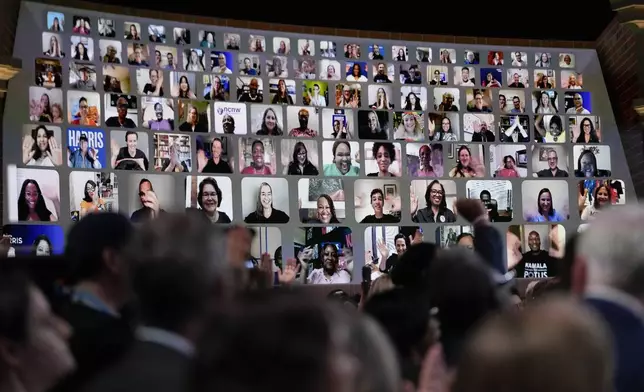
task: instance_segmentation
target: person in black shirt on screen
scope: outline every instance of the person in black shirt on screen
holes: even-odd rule
[[[319,174],[318,170],[313,163],[309,160],[307,148],[303,142],[297,142],[294,147],[293,151],[292,160],[288,166],[288,175],[296,175],[315,176]]]
[[[384,213],[384,207],[385,199],[384,194],[382,190],[378,188],[371,190],[370,199],[371,205],[374,211],[374,214],[368,215],[362,219],[360,223],[380,224],[387,223],[396,223],[400,221],[400,217],[393,215]]]
[[[375,111],[371,111],[367,112],[360,112],[359,116],[360,120],[359,129],[359,139],[388,140],[388,134],[386,128],[381,125],[378,115]],[[388,112],[381,112],[383,116],[388,116]],[[361,118],[363,116],[367,119]]]
[[[231,223],[230,217],[224,212],[219,210],[223,196],[215,178],[209,177],[199,183],[198,188],[197,202],[202,211],[212,223]]]
[[[133,131],[127,131],[125,136],[126,146],[119,148],[117,143],[113,140],[112,143],[112,168],[119,170],[147,170],[149,162],[145,154],[137,148],[138,138],[138,134]]]
[[[127,113],[129,106],[128,99],[124,96],[120,96],[116,102],[117,112],[117,116],[114,116],[107,119],[105,123],[107,127],[124,128],[135,128],[136,126],[133,120],[127,117]]]
[[[378,250],[380,254],[380,261],[379,265],[380,271],[388,273],[397,263],[399,259],[410,245],[409,240],[404,234],[398,233],[394,238],[394,245],[396,250],[396,254],[389,254],[389,250],[385,243],[381,242],[378,243]]]
[[[244,218],[245,223],[274,223],[281,224],[288,223],[290,217],[284,212],[273,207],[273,189],[268,183],[264,182],[260,184],[256,201],[256,209]]]
[[[376,83],[392,83],[387,74],[387,69],[385,64],[383,63],[378,63],[377,67],[376,68],[376,74],[372,80]]]
[[[139,192],[138,194],[142,207],[132,213],[130,220],[136,223],[148,221],[166,213],[165,210],[161,209],[158,197],[153,188],[151,183],[148,179],[142,178],[139,184]]]
[[[212,155],[203,168],[200,172],[207,173],[216,173],[229,174],[233,172],[228,162],[222,159],[223,144],[221,139],[217,138],[213,138],[211,146],[211,151]],[[198,137],[197,142],[197,150],[199,154],[200,147],[201,142],[201,151],[204,151],[203,143]]]
[[[150,83],[146,83],[143,90],[143,95],[149,95],[154,96],[163,97],[164,93],[163,92],[163,76],[159,73],[162,72],[155,69],[149,70],[149,75]]]
[[[566,171],[558,168],[558,157],[557,153],[554,149],[550,149],[547,154],[548,169],[541,170],[537,172],[537,177],[567,177],[570,175]]]
[[[426,189],[425,195],[426,207],[421,209],[418,208],[418,199],[412,192],[411,197],[411,206],[412,219],[414,222],[425,223],[450,223],[456,221],[456,216],[447,206],[445,198],[445,191],[443,185],[437,180],[433,180]]]
[[[555,277],[557,272],[557,259],[549,255],[548,251],[541,249],[541,241],[539,233],[533,231],[529,233],[528,240],[528,245],[530,250],[522,255],[522,259],[515,268],[517,278],[548,278]]]

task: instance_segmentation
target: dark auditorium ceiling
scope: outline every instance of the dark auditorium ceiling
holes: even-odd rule
[[[416,2],[402,2],[393,9],[386,3],[381,6],[360,2],[354,4],[335,2],[283,2],[259,1],[251,3],[211,2],[200,0],[158,1],[142,0],[109,0],[110,4],[115,5],[161,11],[231,19],[349,29],[411,33],[529,39],[595,41],[614,16],[608,0],[543,0],[536,2],[517,1],[506,3],[446,1],[426,4],[422,1]],[[104,4],[105,0],[88,0]]]

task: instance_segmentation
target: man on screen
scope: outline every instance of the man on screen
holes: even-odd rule
[[[248,85],[242,88],[242,93],[237,100],[240,102],[263,102],[263,95],[258,93],[259,87],[259,83],[256,78],[252,78]]]
[[[133,120],[127,117],[129,105],[128,99],[124,96],[122,96],[117,99],[116,103],[117,111],[117,116],[114,116],[107,119],[105,123],[107,127],[126,128],[135,128],[136,126]]]
[[[378,188],[371,190],[370,196],[370,200],[374,213],[363,218],[360,223],[380,224],[389,223],[396,223],[400,221],[400,217],[390,214],[384,214],[385,201],[393,204],[395,200],[389,198],[385,199],[384,194],[382,190]]]
[[[566,114],[590,114],[590,111],[584,108],[583,105],[583,99],[581,95],[582,94],[576,93],[573,96],[573,104],[574,106],[566,110]]]
[[[147,179],[143,178],[139,184],[139,191],[138,195],[142,208],[139,209],[133,212],[130,218],[132,222],[144,222],[156,218],[161,214],[165,214],[164,210],[160,208],[160,204],[156,194],[153,189],[151,182]]]
[[[512,79],[512,83],[509,84],[508,87],[515,88],[525,88],[524,84],[520,81],[520,76],[518,73],[514,73]]]
[[[392,82],[389,78],[386,72],[387,71],[386,67],[384,63],[379,63],[377,66],[377,72],[373,79],[374,83],[392,83]]]
[[[570,175],[566,171],[558,168],[558,157],[557,153],[554,149],[550,149],[547,154],[548,169],[541,170],[537,172],[537,177],[567,177]]]
[[[114,140],[112,143],[112,155],[111,162],[113,168],[121,170],[142,170],[144,171],[148,169],[148,160],[144,153],[137,148],[138,134],[133,131],[127,131],[125,136],[126,146],[121,148],[118,145]]]
[[[289,131],[289,136],[294,137],[317,137],[317,131],[312,129],[308,128],[309,118],[309,111],[305,108],[299,110],[298,115],[299,127],[294,128]]]
[[[79,147],[74,150],[69,146],[69,166],[73,168],[96,169],[102,168],[100,161],[98,159],[98,152],[94,148],[90,148],[87,136],[86,134],[81,134],[78,141]]]
[[[154,103],[155,118],[143,123],[143,127],[148,129],[160,131],[169,131],[173,130],[174,126],[174,119],[163,119],[163,106],[160,102]]]
[[[530,250],[522,255],[522,258],[515,268],[517,278],[553,278],[556,274],[556,259],[549,255],[548,251],[541,249],[541,241],[539,233],[535,231],[530,231],[528,238],[528,245]]]

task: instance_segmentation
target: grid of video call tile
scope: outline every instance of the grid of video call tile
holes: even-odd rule
[[[383,54],[384,60],[372,60],[370,54],[366,54],[364,50],[364,44],[362,48],[356,48],[355,44],[335,42],[339,45],[333,45],[336,49],[336,53],[330,56],[328,52],[325,55],[319,50],[320,40],[308,40],[316,50],[315,55],[307,56],[300,56],[286,55],[288,60],[286,65],[289,71],[289,75],[288,80],[295,80],[295,91],[299,91],[298,84],[310,82],[321,84],[328,83],[328,93],[326,101],[329,105],[325,108],[345,109],[344,115],[348,117],[352,115],[353,119],[354,129],[349,130],[353,132],[353,140],[358,140],[359,129],[363,124],[358,120],[357,112],[360,110],[370,110],[369,104],[371,100],[368,93],[364,94],[369,90],[368,86],[376,88],[385,87],[390,87],[392,94],[390,102],[393,103],[393,110],[389,110],[390,113],[401,110],[401,102],[393,97],[399,96],[396,92],[402,88],[409,87],[427,89],[426,97],[433,97],[432,91],[435,87],[429,84],[430,79],[426,67],[437,67],[442,66],[447,67],[447,84],[439,86],[439,88],[449,88],[459,92],[459,95],[466,95],[466,89],[481,88],[479,78],[481,75],[478,71],[479,68],[496,68],[501,69],[501,78],[503,79],[508,75],[507,70],[518,67],[510,65],[466,65],[475,69],[474,77],[477,81],[474,86],[461,87],[453,85],[454,72],[458,70],[454,67],[467,66],[464,64],[467,57],[467,51],[462,51],[459,55],[459,59],[450,64],[441,64],[438,60],[439,54],[443,49],[434,45],[426,47],[432,49],[433,54],[431,62],[413,61],[395,61],[392,54],[392,49],[395,45],[391,47],[382,47],[380,51]],[[107,130],[108,133],[112,128],[103,125],[106,118],[105,111],[105,101],[102,95],[111,93],[105,92],[101,83],[104,78],[102,71],[102,67],[106,65],[115,65],[128,67],[131,90],[128,94],[133,95],[142,89],[137,84],[138,82],[135,70],[142,69],[158,69],[155,67],[139,66],[127,64],[127,61],[122,61],[122,64],[107,64],[101,61],[105,53],[102,50],[105,46],[99,43],[104,40],[119,42],[123,48],[120,54],[121,59],[125,60],[128,54],[127,49],[128,45],[139,44],[143,44],[148,48],[151,55],[148,60],[152,58],[155,50],[160,46],[176,50],[174,58],[178,61],[176,64],[176,71],[172,71],[167,69],[161,69],[164,73],[164,89],[166,93],[163,98],[170,98],[167,92],[170,91],[168,80],[171,72],[180,72],[183,74],[190,74],[195,75],[195,80],[205,81],[201,76],[210,75],[217,75],[214,71],[208,72],[195,72],[185,71],[184,59],[182,53],[183,50],[190,50],[193,48],[204,50],[205,54],[203,60],[204,69],[210,69],[210,65],[211,58],[208,54],[215,51],[223,51],[231,53],[233,58],[238,60],[229,66],[232,72],[228,75],[231,80],[230,83],[233,83],[232,79],[236,79],[241,76],[239,70],[239,60],[243,57],[249,57],[258,56],[261,75],[253,76],[248,77],[266,82],[271,79],[288,79],[286,78],[279,78],[267,77],[268,70],[266,65],[266,61],[271,61],[275,55],[270,50],[267,45],[271,42],[264,42],[262,46],[267,50],[262,52],[252,51],[253,45],[253,41],[257,42],[257,39],[264,41],[259,35],[248,35],[242,34],[237,36],[237,41],[240,44],[239,49],[232,48],[223,41],[229,42],[231,38],[231,34],[226,33],[217,28],[210,29],[206,28],[203,30],[215,32],[215,48],[202,48],[196,34],[194,36],[195,31],[191,31],[192,39],[191,44],[179,45],[172,41],[177,41],[174,36],[174,28],[169,35],[166,29],[166,43],[150,43],[147,34],[141,34],[141,41],[133,41],[125,39],[120,39],[117,37],[125,37],[123,26],[127,26],[131,23],[127,22],[123,25],[115,24],[115,37],[102,37],[97,34],[94,28],[91,33],[83,37],[87,38],[94,40],[93,49],[93,58],[88,61],[78,61],[72,59],[73,51],[70,50],[66,57],[60,60],[63,73],[62,86],[66,91],[72,91],[69,82],[69,75],[65,73],[69,68],[69,64],[74,61],[80,64],[91,64],[96,65],[96,92],[100,94],[99,101],[103,111],[101,114],[101,124],[98,124],[98,128]],[[304,80],[298,79],[293,69],[294,61],[301,61],[308,60],[310,65],[314,61],[320,66],[324,60],[335,61],[339,61],[341,69],[347,68],[355,61],[365,62],[369,76],[365,82],[349,82],[345,81],[344,73],[340,69],[335,72],[340,72],[342,80],[332,81],[328,81],[322,80],[319,76],[323,73],[319,66],[316,68],[315,73],[318,77]],[[342,108],[332,105],[336,100],[332,99],[333,95],[332,91],[337,91],[338,86],[344,87],[346,84],[351,88],[356,88],[353,86],[360,86],[362,91],[361,102],[359,106],[354,108]],[[529,108],[532,100],[526,97],[530,97],[534,91],[541,91],[541,89],[532,88],[533,84],[533,79],[532,77],[535,73],[531,71],[538,69],[525,66],[522,69],[528,70],[529,82],[524,81],[525,88],[513,89],[510,91],[524,92],[525,97],[524,104],[526,109],[524,114],[530,117],[530,124],[532,124],[534,115]],[[394,65],[393,83],[373,83],[373,74],[374,68],[381,62]],[[417,65],[422,79],[421,84],[416,84],[408,85],[400,78],[400,66],[407,67]],[[498,124],[499,116],[502,115],[514,116],[518,114],[506,113],[502,113],[498,105],[498,95],[493,93],[490,96],[492,100],[492,105],[494,109],[490,114],[495,115],[495,135],[498,142],[499,139]],[[468,116],[468,111],[463,109],[465,100],[461,96],[457,103],[460,110],[447,113],[452,114],[458,114],[461,126],[457,131],[459,140],[463,143],[464,131],[463,133],[464,116]],[[215,132],[214,128],[217,122],[222,120],[223,116],[217,113],[214,107],[217,103],[211,100],[209,105],[211,116],[208,120],[209,126],[208,132]],[[429,115],[442,115],[436,110],[425,111],[421,110],[423,122],[425,126],[423,130],[423,137],[414,142],[426,142],[430,141],[428,137],[427,120]],[[332,124],[322,124],[318,130],[318,135],[314,140],[326,139],[330,140],[329,143],[332,143],[332,137],[321,137],[330,133],[328,130],[332,128]],[[247,102],[246,118],[248,131],[246,137],[252,137],[256,130],[250,129],[252,121],[248,121],[250,113],[254,113],[253,106],[259,102],[251,104]],[[238,150],[236,141],[241,140],[242,135],[236,136],[229,140],[233,140],[232,147],[229,143],[229,151],[232,149],[231,159],[238,159],[237,154]],[[82,37],[81,35],[65,32],[60,34],[61,42],[69,43],[72,37]],[[352,59],[342,58],[355,48],[362,52],[360,58],[356,59]],[[558,105],[560,116],[562,120],[562,124],[568,124],[561,115],[563,112],[563,103],[558,94],[557,99],[559,100]],[[290,105],[273,106],[278,110],[282,111],[282,119],[290,117],[284,114]],[[551,70],[554,72],[563,70],[558,65],[550,68],[540,68],[537,70],[545,72]],[[527,132],[530,134],[530,141],[523,144],[535,143],[532,126],[528,126]],[[302,94],[296,94],[296,98],[293,102],[294,105],[303,105]],[[229,102],[236,102],[239,97],[233,91],[229,91]],[[315,108],[311,107],[309,112],[318,117],[318,124],[321,124],[321,117]],[[282,123],[281,125],[286,134],[289,129],[295,128],[294,124],[286,124]],[[446,142],[442,142],[444,150],[452,143],[458,148],[460,142]],[[405,156],[406,146],[407,142],[403,141],[395,141],[401,144],[401,151]],[[486,162],[486,176],[480,179],[490,179],[489,162]],[[269,104],[271,99],[269,94],[264,93],[263,104]],[[416,51],[416,47],[405,47],[408,54],[414,55]],[[564,139],[572,139],[571,134],[566,128],[562,137]],[[196,86],[193,90],[199,98],[199,92],[204,91],[201,86]],[[394,141],[393,135],[394,131],[390,127],[389,134],[389,141]],[[68,46],[71,50],[71,44],[60,45],[63,52]],[[276,144],[276,157],[280,157],[279,148],[279,143]],[[137,132],[154,132],[138,127]],[[506,51],[504,54],[512,56],[517,52]],[[327,163],[330,163],[329,157],[323,157],[322,160]],[[360,144],[360,150],[361,156],[364,152],[364,146]],[[572,160],[568,157],[568,167],[572,167]],[[192,163],[196,162],[193,148],[192,155]],[[178,108],[177,103],[179,102],[176,98],[172,98],[175,102],[174,107]],[[448,178],[447,173],[450,168],[445,168],[445,176],[442,178]],[[66,106],[69,102],[64,102],[64,112],[68,112]],[[277,173],[281,173],[282,165],[278,165]],[[192,174],[197,172],[195,165],[193,163]],[[179,124],[181,120],[175,117],[175,125]],[[190,146],[195,145],[194,138],[198,135],[194,135]],[[240,171],[239,165],[234,165],[237,173]],[[432,98],[428,98],[424,105],[433,106],[427,101]],[[137,119],[141,119],[142,113],[137,113]],[[367,174],[361,169],[360,177]],[[176,132],[177,135],[183,134],[188,135],[190,133]],[[574,63],[574,54],[568,54],[571,58]],[[455,51],[451,50],[453,59],[456,55]],[[487,158],[488,151],[484,148],[484,153]],[[498,91],[498,88],[491,88],[490,91]],[[406,167],[401,159],[401,168]],[[402,173],[402,177],[409,177],[406,173]],[[486,63],[486,59],[480,59],[482,63]],[[584,90],[571,90],[571,92],[578,92]],[[523,53],[526,62],[527,60],[527,54]],[[322,166],[318,163],[317,167],[321,170]],[[329,41],[325,41],[330,48],[331,46]],[[174,131],[178,131],[178,126],[175,126]],[[403,199],[403,203],[408,203],[408,200]],[[47,56],[37,56],[37,58],[44,58]],[[66,117],[64,124],[69,123]],[[393,116],[390,116],[390,124],[391,124]],[[511,58],[505,61],[511,63]],[[248,48],[245,47],[246,43],[250,45]],[[139,24],[143,28],[146,24]],[[153,171],[153,164],[149,169]],[[562,53],[559,57],[567,55]],[[47,48],[43,47],[43,53]],[[50,56],[47,60],[53,60]],[[420,57],[415,60],[423,60]],[[302,140],[306,140],[310,138],[302,138]],[[96,23],[95,19],[90,22]],[[262,111],[267,107],[263,106]],[[294,53],[298,49],[293,49]],[[393,75],[388,75],[391,79]],[[551,89],[555,89],[555,84]],[[263,88],[265,93],[267,88]],[[472,113],[476,115],[482,113]],[[140,120],[136,122],[140,125]],[[435,128],[439,128],[438,123]],[[408,220],[403,217],[403,221]],[[268,84],[263,83],[265,87]],[[552,60],[556,62],[556,58]],[[233,90],[233,86],[229,88]],[[480,143],[472,143],[473,145]],[[515,216],[515,220],[519,217]],[[139,95],[138,99],[142,98]],[[310,118],[309,123],[312,122]],[[504,86],[503,88],[509,88]]]

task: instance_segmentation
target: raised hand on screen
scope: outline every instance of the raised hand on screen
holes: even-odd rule
[[[412,186],[410,186],[410,210],[412,215],[413,215],[417,212],[418,208],[418,199],[416,196]]]
[[[381,240],[378,240],[377,245],[378,250],[382,258],[386,260],[389,256],[389,250],[385,242]]]
[[[35,153],[35,151],[33,148],[33,143],[34,145],[33,138],[28,135],[23,137],[22,150],[23,164],[27,164],[33,157]]]
[[[48,142],[50,149],[49,155],[51,160],[52,160],[55,165],[61,165],[62,163],[62,148],[55,138],[51,137]]]

